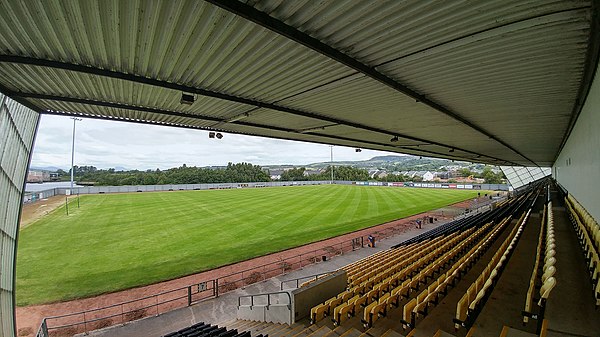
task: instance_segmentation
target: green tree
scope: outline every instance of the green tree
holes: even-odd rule
[[[489,184],[501,184],[504,176],[502,172],[496,173],[494,173],[490,167],[486,166],[487,167],[484,167],[482,171],[481,176],[484,180],[484,183]]]
[[[305,169],[306,168],[303,167],[299,168],[294,168],[284,171],[281,176],[281,181],[305,181],[309,179],[309,177],[304,176]]]
[[[468,177],[474,175],[474,173],[468,168],[462,168],[458,170],[458,172],[459,176],[464,177]]]

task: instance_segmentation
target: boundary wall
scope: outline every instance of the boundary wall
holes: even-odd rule
[[[33,192],[26,192],[24,196],[23,202],[28,203],[58,195],[121,193],[172,191],[225,189],[254,188],[289,186],[328,185],[332,183],[328,181],[277,181],[275,182],[226,183],[202,184],[177,184],[155,185],[135,185],[113,186],[99,186],[77,187],[72,190],[69,188],[54,188],[46,190]],[[469,184],[453,183],[401,182],[380,182],[358,181],[334,181],[333,184],[344,185],[377,186],[421,188],[464,189],[506,191],[510,190],[507,184]]]

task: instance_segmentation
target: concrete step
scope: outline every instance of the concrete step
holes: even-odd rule
[[[381,337],[403,337],[405,336],[392,329],[388,329]]]
[[[297,323],[293,325],[292,325],[286,335],[287,336],[294,336],[299,333],[303,330],[306,329],[306,325],[304,324]],[[276,337],[275,335],[274,337]]]
[[[380,336],[387,332],[390,329],[386,329],[379,327],[372,327],[360,335],[359,337],[365,337]]]
[[[451,334],[440,329],[439,329],[434,336],[435,337],[456,337],[455,335]]]
[[[316,325],[310,325],[296,334],[291,336],[294,337],[307,337],[316,331],[321,328],[322,327],[320,327]]]
[[[263,334],[263,335],[267,334],[271,337],[277,337],[275,336],[285,335],[285,332],[289,332],[290,328],[289,325],[285,324],[273,323],[271,323],[259,332]]]
[[[513,328],[506,326],[504,326],[500,335],[502,337],[537,337],[538,335],[533,333],[527,332]]]
[[[256,329],[257,327],[261,326],[263,322],[254,321],[240,320],[236,320],[223,324],[229,329],[236,329],[241,332],[242,331],[252,331]]]
[[[332,331],[331,329],[325,326],[321,326],[320,328],[313,332],[309,335],[306,337],[324,337],[329,335]]]
[[[359,337],[362,333],[358,330],[354,328],[351,328],[346,331],[346,332],[339,336],[342,337]]]

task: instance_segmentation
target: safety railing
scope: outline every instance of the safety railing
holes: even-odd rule
[[[46,318],[44,318],[39,328],[37,334],[36,332],[36,337],[49,337],[48,332]]]
[[[243,305],[249,305],[253,307],[257,305],[266,307],[267,309],[273,304],[283,304],[288,306],[289,312],[289,323],[293,322],[293,311],[291,307],[292,301],[290,293],[286,291],[278,291],[280,292],[263,293],[259,294],[245,295],[238,297],[238,308]],[[242,304],[242,302],[247,299],[250,299],[249,304]],[[281,303],[281,298],[287,299],[287,303]],[[276,298],[276,303],[273,303],[273,298]],[[261,302],[260,299],[263,299]],[[265,298],[266,302],[264,300]]]
[[[322,276],[327,275],[335,271],[327,271],[329,272],[317,273],[319,274],[310,275],[302,277],[286,280],[280,282],[280,289],[283,290],[285,285],[289,284],[291,283],[296,285],[294,286],[285,288],[286,289],[292,289],[299,288],[300,286],[300,281],[304,282],[316,280]]]
[[[242,305],[248,305],[252,306],[257,305],[264,305],[269,306],[274,303],[272,303],[272,298],[275,297],[280,298],[280,295],[285,295],[289,302],[285,303],[280,303],[279,301],[275,304],[286,304],[291,305],[291,295],[286,291],[277,291],[279,292],[263,293],[259,294],[243,295],[238,298],[238,307]],[[266,298],[266,303],[254,303],[261,298]],[[241,304],[246,299],[250,299],[250,304]]]

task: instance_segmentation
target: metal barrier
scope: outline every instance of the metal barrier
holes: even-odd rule
[[[70,335],[80,333],[86,333],[90,331],[118,324],[122,324],[145,317],[160,314],[180,307],[189,306],[200,301],[218,296],[218,280],[211,280],[199,283],[120,303],[104,307],[68,314],[48,317],[44,319],[38,333],[39,337],[44,337],[56,335]]]
[[[267,303],[264,303],[268,306],[272,305],[271,300],[272,296],[284,294],[287,295],[288,301],[287,305],[291,305],[291,296],[289,292],[285,291],[278,291],[280,292],[263,293],[259,294],[243,295],[239,297],[238,298],[238,307],[242,305],[242,299],[250,298],[250,305],[253,306],[255,305],[255,298],[266,297],[267,299]]]
[[[47,326],[46,318],[44,318],[40,326],[36,335],[36,337],[47,337],[49,336]]]
[[[287,298],[287,303],[275,303],[278,304],[285,304],[288,306],[289,314],[289,325],[294,321],[293,315],[292,304],[292,298],[289,292],[285,291],[278,291],[280,292],[265,293],[249,295],[243,295],[238,298],[238,309],[242,304],[242,299],[250,298],[250,307],[254,307],[256,305],[260,305],[265,306],[268,310],[272,303],[271,298],[276,297],[280,298],[281,296],[285,294]],[[266,297],[266,303],[262,303],[256,304],[255,299],[259,298],[263,298]]]
[[[331,273],[335,271],[330,271],[317,274],[302,277],[288,280],[281,281],[280,285],[280,289],[284,291],[284,284],[292,282],[295,282],[295,288],[286,288],[289,289],[293,289],[298,288],[300,287],[299,282],[301,280],[311,281],[316,280],[320,277]]]

